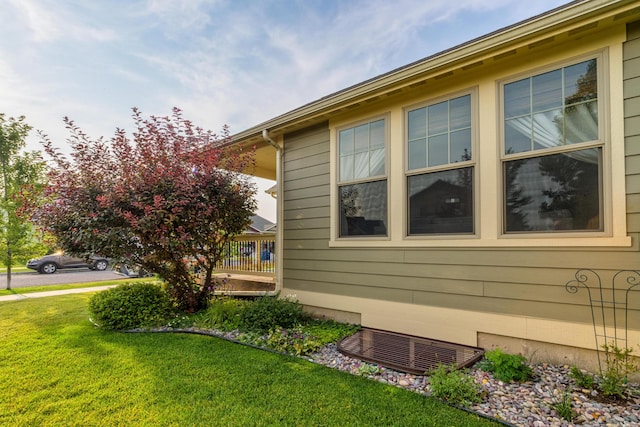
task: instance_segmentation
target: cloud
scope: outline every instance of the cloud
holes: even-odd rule
[[[211,16],[209,12],[220,2],[216,0],[147,0],[136,7],[136,15],[141,16],[146,15],[155,17],[168,34],[177,33],[181,33],[185,31],[196,32],[200,31],[208,25],[211,21]]]
[[[75,10],[77,6],[71,6],[60,1],[14,0],[8,2],[13,6],[15,17],[23,22],[29,31],[31,41],[37,43],[51,43],[63,39],[87,42],[92,41],[104,42],[113,40],[117,38],[117,33],[109,29],[101,28],[90,22],[79,22],[78,18],[82,15]]]

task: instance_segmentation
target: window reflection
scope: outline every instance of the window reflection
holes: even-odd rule
[[[471,95],[465,95],[460,97],[412,110],[407,113],[408,146],[408,169],[413,170],[454,163],[471,159]],[[469,155],[465,159],[463,155]]]
[[[384,236],[387,232],[387,191],[386,180],[376,181],[342,186],[339,188],[340,204],[340,236]]]
[[[340,174],[340,181],[348,181],[368,178],[368,177],[384,175],[385,171],[385,153],[384,146],[385,140],[384,119],[351,128],[339,131]]]
[[[409,203],[409,235],[427,234],[473,233],[473,167],[409,176],[408,181]]]
[[[506,232],[539,231],[557,231],[602,230],[601,205],[601,149],[596,148],[504,162],[504,177],[506,197]]]
[[[505,154],[512,154],[598,140],[597,77],[597,61],[593,59],[570,66],[510,83],[504,86]]]

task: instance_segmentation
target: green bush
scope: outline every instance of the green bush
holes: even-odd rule
[[[619,348],[613,343],[602,345],[606,355],[606,369],[601,372],[601,376],[598,388],[605,396],[623,398],[628,380],[628,374],[638,372],[638,367],[631,355],[633,348]]]
[[[342,323],[332,320],[314,320],[312,319],[302,325],[302,331],[315,337],[321,345],[324,345],[337,342],[344,338],[353,334],[360,330],[360,326],[352,324]]]
[[[270,329],[264,343],[268,348],[285,353],[299,355],[307,355],[319,350],[322,347],[327,344],[336,342],[345,337],[353,334],[360,328],[357,325],[345,324],[330,320],[319,320],[309,319],[296,325],[292,328],[285,328],[277,326]],[[262,343],[262,339],[259,335],[255,341]]]
[[[530,379],[532,375],[532,370],[528,365],[524,356],[504,353],[499,347],[495,349],[485,353],[485,360],[479,364],[479,368],[488,372],[492,372],[495,378],[501,381],[506,382],[515,381],[524,382]]]
[[[584,372],[575,366],[573,366],[570,371],[569,376],[575,381],[576,385],[582,388],[591,389],[595,387],[596,381],[594,376],[586,372]]]
[[[157,284],[149,282],[139,282],[135,283],[126,283],[91,296],[88,307],[91,319],[95,324],[105,329],[118,330],[126,330],[143,327],[150,327],[159,325],[166,321],[172,312],[172,304],[165,290]]]
[[[576,411],[573,410],[572,405],[571,394],[565,391],[559,399],[552,402],[551,407],[561,418],[567,421],[572,422],[577,415]]]
[[[356,374],[360,376],[367,377],[374,376],[380,373],[381,371],[380,367],[374,364],[364,363],[363,363],[356,369]]]
[[[281,299],[277,296],[263,296],[246,305],[243,309],[240,317],[239,330],[250,332],[267,333],[274,327],[278,326],[288,329],[308,319],[310,317],[304,313],[302,305],[288,298]]]
[[[596,388],[605,396],[612,398],[617,398],[624,399],[627,390],[628,376],[633,373],[638,372],[639,368],[635,360],[632,356],[632,348],[620,348],[614,343],[602,345],[605,355],[606,368],[600,370],[599,379],[593,375],[582,371],[575,366],[571,368],[570,375],[578,387],[590,389]]]
[[[267,347],[280,352],[298,355],[305,355],[313,353],[323,346],[316,337],[304,332],[301,327],[295,327],[291,329],[287,329],[280,327],[275,327],[270,330],[266,340]]]
[[[195,326],[210,329],[217,329],[225,331],[231,331],[239,328],[243,312],[247,305],[247,301],[228,297],[219,297],[210,301],[209,307],[198,315],[195,321]]]
[[[456,370],[454,365],[448,367],[440,363],[435,370],[428,372],[431,388],[431,394],[435,397],[450,403],[461,406],[470,406],[471,404],[481,402],[481,390],[479,385],[475,383],[473,379],[466,370]]]

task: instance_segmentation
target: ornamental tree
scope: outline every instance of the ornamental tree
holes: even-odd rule
[[[134,107],[133,114],[136,129],[130,138],[123,129],[117,129],[112,140],[90,139],[71,119],[65,118],[65,124],[70,133],[71,154],[69,158],[56,149],[46,135],[42,135],[45,152],[51,157],[53,165],[49,177],[48,199],[32,216],[41,227],[54,235],[62,248],[69,253],[87,257],[98,254],[138,264],[144,269],[155,273],[165,280],[170,293],[182,310],[195,311],[205,306],[215,286],[213,272],[223,256],[226,244],[250,225],[250,218],[256,209],[255,188],[246,174],[253,166],[253,152],[231,146],[229,129],[225,126],[219,135],[203,130],[182,117],[181,111],[175,107],[171,116],[144,118]],[[201,280],[194,275],[194,268],[203,274]]]

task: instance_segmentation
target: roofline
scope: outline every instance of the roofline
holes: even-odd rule
[[[477,56],[532,36],[552,27],[564,25],[626,5],[637,3],[633,0],[575,0],[545,12],[444,50],[403,66],[325,96],[233,135],[232,140],[234,144],[261,136],[264,129],[277,133],[279,129],[296,122],[308,120],[323,114],[342,103],[347,103],[361,96],[388,88],[415,77],[473,56]]]

